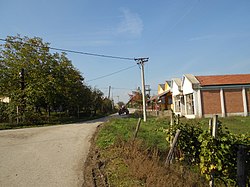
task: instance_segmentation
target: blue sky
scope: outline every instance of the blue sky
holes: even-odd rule
[[[41,37],[45,42],[49,42],[51,47],[61,48],[85,52],[126,57],[149,57],[149,61],[145,65],[145,72],[146,84],[150,85],[154,93],[156,93],[157,85],[175,77],[181,78],[183,74],[190,73],[197,75],[250,73],[250,0],[160,0],[156,1],[130,0],[16,0],[0,0],[0,38],[6,38],[6,36],[19,34],[30,37]],[[111,59],[68,53],[68,57],[77,69],[81,71],[88,85],[101,89],[106,96],[108,92],[108,86],[112,87],[112,95],[115,101],[119,100],[126,102],[131,91],[141,86],[140,70],[134,61]],[[90,80],[130,67],[131,68],[108,77],[92,81]]]

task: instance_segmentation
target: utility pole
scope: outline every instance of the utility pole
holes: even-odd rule
[[[143,117],[145,123],[147,121],[146,110],[146,104],[145,89],[145,85],[144,70],[144,63],[148,61],[149,58],[138,58],[134,60],[137,61],[137,64],[140,65],[141,72],[142,86],[142,92],[143,108]]]
[[[109,86],[108,97],[109,100],[110,98],[110,96],[111,86]]]

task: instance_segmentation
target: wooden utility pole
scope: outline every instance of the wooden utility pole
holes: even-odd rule
[[[138,58],[134,60],[137,61],[137,64],[140,65],[141,72],[142,86],[142,93],[143,109],[143,117],[145,123],[147,121],[146,110],[146,104],[145,89],[145,85],[144,70],[144,63],[148,61],[149,58]]]
[[[109,100],[110,98],[110,96],[111,86],[109,86],[108,97]]]

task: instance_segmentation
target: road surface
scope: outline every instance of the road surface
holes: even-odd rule
[[[98,125],[108,119],[103,117],[102,119],[76,124],[63,125],[35,128],[30,128],[15,130],[10,130],[0,131],[0,186],[13,187],[17,186],[20,187],[40,187],[38,186],[45,187],[49,186],[54,187],[68,187],[81,186],[83,182],[83,167],[89,150],[90,144],[89,140],[90,140]]]

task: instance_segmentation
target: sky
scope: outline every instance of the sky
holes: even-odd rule
[[[130,58],[148,57],[149,61],[145,63],[145,82],[152,89],[151,94],[157,94],[157,86],[173,78],[181,78],[183,74],[206,75],[239,74],[250,73],[250,0],[160,0],[156,1],[150,0],[44,0],[0,0],[0,38],[4,39],[8,36],[17,36],[40,37],[52,47],[84,52]],[[129,98],[128,94],[141,86],[141,76],[139,67],[134,60],[124,60],[83,55],[71,53],[67,53],[67,57],[71,60],[73,64],[82,74],[87,85],[100,89],[107,97],[109,85],[111,88],[111,96],[115,102],[121,101],[127,102]],[[51,49],[51,53],[57,52]]]

